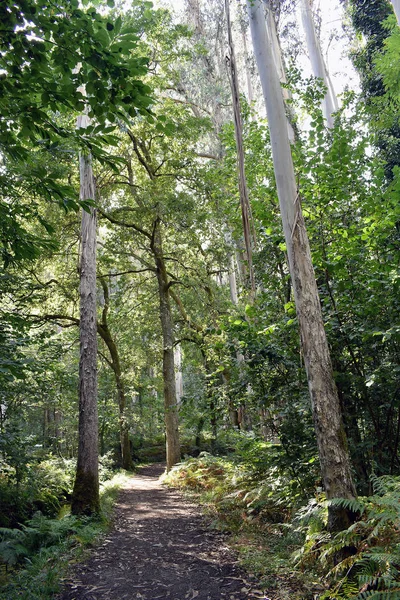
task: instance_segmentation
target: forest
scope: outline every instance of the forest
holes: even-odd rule
[[[266,599],[400,599],[400,0],[337,0],[335,29],[326,30],[328,2],[315,0],[191,0],[155,2],[138,0],[2,0],[0,12],[0,600],[55,598],[65,563],[82,555],[108,529],[117,492],[138,465],[165,462],[164,483],[196,499],[218,530],[229,532],[243,568],[254,575]],[[333,47],[347,66],[339,94],[328,60]]]

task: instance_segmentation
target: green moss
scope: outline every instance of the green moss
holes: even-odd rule
[[[72,496],[71,511],[73,515],[82,516],[92,516],[100,513],[99,482],[98,477],[93,473],[78,469],[77,472]]]

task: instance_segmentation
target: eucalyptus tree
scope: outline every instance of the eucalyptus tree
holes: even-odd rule
[[[322,104],[324,116],[328,127],[333,128],[333,114],[338,108],[336,96],[332,88],[321,48],[321,44],[316,31],[310,4],[310,0],[301,0],[301,12],[303,25],[305,33],[309,57],[311,62],[314,76],[322,80],[326,88]]]
[[[195,137],[194,122],[183,110],[172,103],[169,107],[169,118],[163,132],[154,127],[142,126],[128,131],[132,146],[127,175],[121,174],[128,179],[128,193],[119,193],[117,197],[110,196],[110,200],[100,214],[113,225],[120,227],[124,232],[124,253],[129,265],[129,255],[131,264],[127,270],[145,270],[153,273],[157,283],[159,306],[159,316],[162,334],[164,398],[167,458],[167,470],[180,460],[178,422],[178,412],[174,358],[176,339],[172,302],[176,303],[179,313],[187,322],[191,322],[175,288],[188,278],[188,273],[195,271],[194,266],[186,261],[186,255],[194,252],[188,248],[190,244],[197,244],[197,254],[201,257],[201,240],[196,240],[196,228],[202,227],[199,206],[195,212],[194,201],[190,187],[193,175],[187,172],[189,162],[194,169],[192,142],[191,138]],[[174,127],[174,139],[168,131],[167,124]],[[164,102],[163,112],[167,108]],[[118,205],[114,204],[118,197]]]
[[[309,243],[302,213],[300,194],[296,181],[287,130],[283,98],[271,50],[270,36],[265,24],[263,5],[259,0],[253,1],[247,0],[253,43],[265,101],[270,132],[276,182],[285,239],[298,319],[300,327],[302,347],[307,374],[322,474],[325,489],[328,498],[341,497],[351,499],[356,494],[353,482],[337,390],[334,382],[331,361],[322,316],[320,302],[311,257]],[[334,530],[348,526],[350,516],[348,511],[331,506],[329,512],[329,529]]]
[[[229,0],[225,0],[225,6],[227,29],[229,53],[226,58],[231,89],[235,131],[235,137],[237,150],[238,176],[239,193],[242,217],[243,230],[246,252],[246,259],[248,264],[251,293],[255,294],[255,285],[252,256],[254,241],[254,229],[252,226],[251,209],[245,170],[245,161],[243,144],[242,121],[240,103],[240,94],[236,60],[232,32],[230,12],[230,4]]]

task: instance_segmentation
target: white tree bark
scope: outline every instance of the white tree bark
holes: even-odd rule
[[[175,375],[176,397],[176,403],[179,408],[182,400],[183,394],[183,385],[182,362],[182,350],[180,344],[176,344],[174,348],[174,357]]]
[[[250,285],[252,294],[255,294],[255,285],[254,272],[252,258],[254,235],[252,237],[252,217],[245,168],[243,137],[243,131],[241,115],[239,88],[234,47],[231,28],[229,0],[225,0],[225,4],[227,23],[229,54],[227,58],[232,96],[232,100],[234,117],[235,137],[237,152],[237,160],[238,182],[242,219],[243,230],[249,274]]]
[[[99,511],[98,443],[97,384],[97,321],[96,298],[96,210],[91,207],[90,212],[82,211],[81,232],[80,289],[80,353],[79,376],[79,436],[77,470],[72,499],[72,513],[77,514],[92,514]],[[80,158],[80,200],[95,200],[95,185],[90,154],[85,155],[81,153]],[[88,126],[89,120],[86,114],[78,117],[77,128],[84,128]]]
[[[229,249],[228,252],[228,278],[230,293],[231,300],[234,305],[237,306],[238,302],[237,284],[235,263],[235,259],[233,251],[231,249],[233,245],[232,236],[230,232],[226,231],[224,235],[226,243]]]
[[[230,254],[228,258],[229,262],[228,269],[229,267],[229,281],[230,295],[232,303],[236,306],[238,302],[237,284],[236,277],[235,260],[233,254]]]
[[[244,57],[244,68],[246,77],[247,93],[247,99],[249,104],[252,105],[254,98],[254,94],[249,65],[249,57],[247,43],[247,38],[245,26],[242,20],[240,22],[240,27],[242,40]]]
[[[315,77],[322,79],[327,89],[322,105],[323,113],[329,128],[334,127],[334,120],[332,116],[337,108],[337,102],[324,60],[319,40],[315,28],[309,0],[301,0],[301,11],[303,26],[305,33],[308,51],[313,71]]]
[[[397,19],[399,26],[400,24],[400,0],[391,0],[392,5]]]
[[[268,23],[268,27],[271,34],[271,46],[275,65],[279,78],[281,84],[287,84],[286,73],[280,44],[273,11],[270,6],[266,6],[266,16]],[[295,132],[288,114],[291,110],[290,105],[285,104],[287,119],[287,127],[289,139],[292,144],[295,140]],[[288,89],[282,86],[282,92],[285,103],[292,98]]]
[[[346,441],[337,391],[334,383],[329,351],[324,328],[321,309],[307,234],[302,214],[299,194],[297,188],[289,141],[287,131],[285,110],[281,88],[272,53],[270,36],[265,25],[263,6],[261,0],[247,0],[253,44],[265,101],[269,126],[275,174],[290,271],[300,329],[302,347],[306,369],[323,480],[326,493],[328,498],[340,497],[349,498],[355,497],[355,489],[352,480]],[[343,528],[350,522],[349,512],[331,508],[329,514],[329,526],[331,530]]]

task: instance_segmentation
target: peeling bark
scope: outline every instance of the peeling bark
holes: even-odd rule
[[[302,214],[300,198],[297,188],[286,124],[286,118],[282,93],[272,54],[269,33],[266,28],[262,4],[259,0],[247,0],[253,43],[265,101],[270,131],[274,166],[281,214],[296,307],[300,328],[302,348],[307,375],[322,476],[327,498],[354,498],[356,494],[351,473],[346,437],[342,421],[339,399],[334,381],[328,345],[324,328],[318,291],[312,264],[308,238]],[[353,516],[347,511],[331,507],[329,511],[329,521],[328,526],[331,531],[347,527]]]

